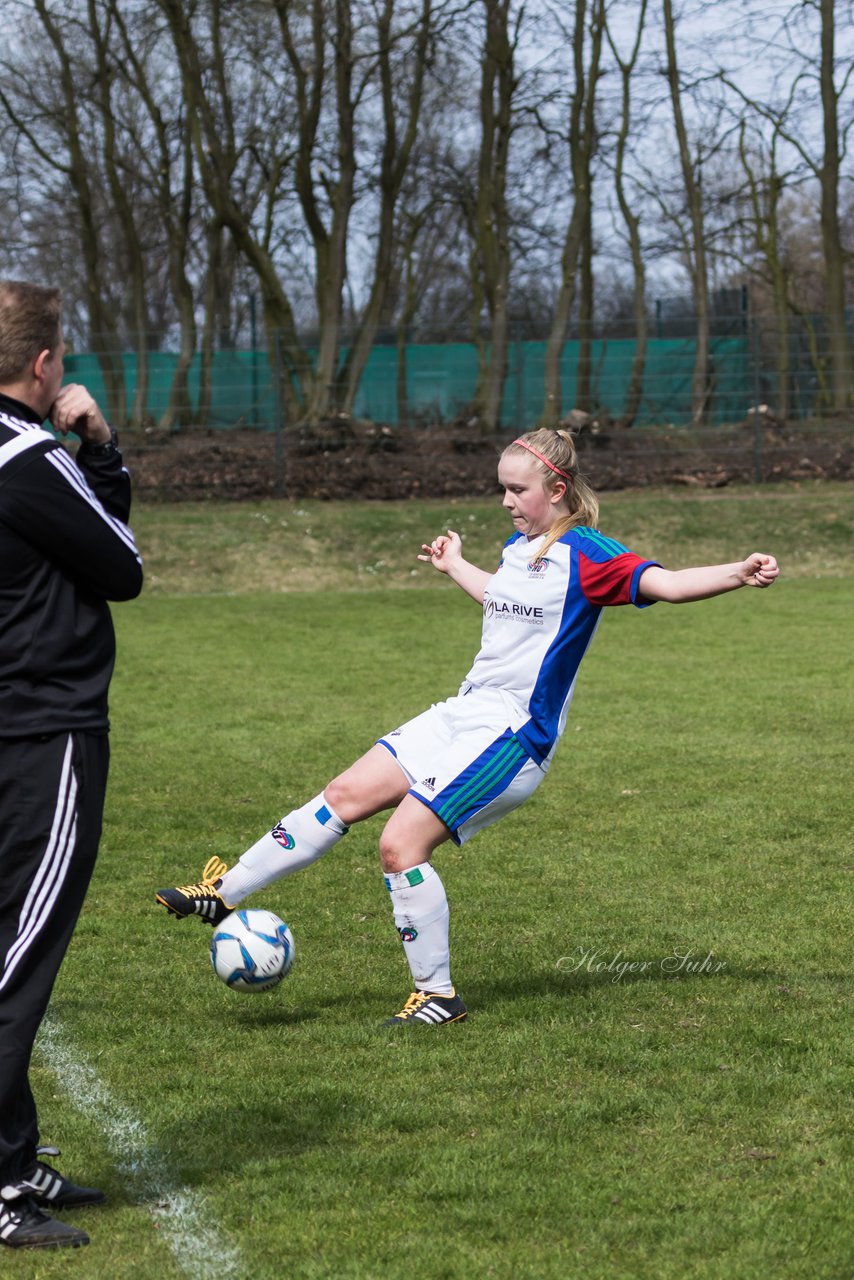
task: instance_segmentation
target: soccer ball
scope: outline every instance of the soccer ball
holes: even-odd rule
[[[210,946],[211,963],[217,976],[231,989],[244,992],[266,991],[277,985],[289,972],[294,961],[295,947],[293,936],[287,925],[273,913],[263,909],[247,909],[233,912],[216,927]]]

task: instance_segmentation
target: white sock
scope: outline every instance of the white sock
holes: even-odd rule
[[[416,989],[450,995],[453,991],[450,974],[449,929],[449,907],[443,884],[438,874],[428,861],[403,872],[386,874],[385,881],[391,897],[395,923],[402,941]]]
[[[254,892],[309,865],[333,847],[347,833],[348,828],[332,810],[322,793],[301,808],[285,816],[273,829],[254,844],[222,878],[219,890],[228,905],[235,905]]]

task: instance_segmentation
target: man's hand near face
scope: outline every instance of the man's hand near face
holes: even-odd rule
[[[111,438],[111,430],[95,400],[85,387],[79,384],[69,384],[62,387],[50,408],[48,417],[55,429],[65,437],[70,431],[76,433],[84,443],[95,444],[106,444]]]

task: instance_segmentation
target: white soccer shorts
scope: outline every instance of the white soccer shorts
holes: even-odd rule
[[[464,684],[460,694],[430,708],[377,741],[392,753],[410,781],[410,793],[427,806],[448,828],[454,841],[460,845],[519,806],[534,792],[545,775],[545,769],[533,762],[514,735],[527,717],[510,697],[501,691]]]

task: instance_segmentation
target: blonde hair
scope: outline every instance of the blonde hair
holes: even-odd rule
[[[502,456],[525,456],[540,473],[547,491],[552,491],[558,481],[565,478],[567,487],[564,500],[570,510],[555,520],[532,562],[537,563],[543,560],[549,548],[571,528],[579,526],[598,527],[599,505],[597,496],[578,469],[578,457],[570,431],[541,428],[522,435],[504,449]]]
[[[60,342],[60,289],[16,280],[1,279],[0,284],[0,384],[13,382],[23,375],[41,352],[48,349],[52,354]]]

